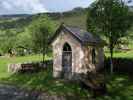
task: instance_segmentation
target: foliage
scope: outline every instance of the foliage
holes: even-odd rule
[[[24,51],[25,49],[27,53],[30,52],[28,53],[32,53],[33,50],[31,49],[33,46],[31,39],[31,35],[29,34],[27,30],[25,30],[25,31],[20,33],[16,36],[16,40],[17,40],[14,45],[16,46],[14,47],[16,51],[18,54],[16,55],[25,55]]]
[[[31,33],[31,38],[33,45],[35,51],[38,52],[43,53],[43,60],[44,62],[44,58],[48,50],[49,44],[48,46],[48,42],[50,38],[54,32],[55,30],[54,23],[46,16],[40,16],[38,19],[33,21],[28,28],[30,33]]]
[[[113,70],[113,65],[112,61],[113,55],[113,51],[115,46],[121,38],[122,37],[126,36],[127,31],[131,26],[133,21],[133,17],[130,12],[128,6],[126,6],[122,0],[99,0],[97,1],[91,5],[91,7],[88,12],[87,27],[88,31],[95,33],[99,33],[105,36],[108,44],[109,46],[111,58],[111,73]]]
[[[22,31],[26,25],[27,26],[32,20],[32,16],[28,15],[6,15],[1,17],[0,15],[0,28],[1,30],[12,29],[16,29],[20,31]]]
[[[25,55],[24,50],[30,51],[32,53],[37,53],[34,51],[38,51],[35,49],[37,49],[33,44],[31,40],[33,40],[30,38],[32,38],[30,33],[31,33],[29,29],[26,27],[34,23],[38,19],[43,19],[43,15],[45,20],[45,16],[47,16],[53,20],[49,22],[53,23],[52,22],[52,21],[56,23],[58,25],[51,25],[55,27],[54,30],[59,27],[60,23],[63,22],[68,25],[77,26],[82,28],[85,29],[85,27],[86,21],[83,19],[86,19],[86,9],[82,8],[76,8],[71,11],[60,13],[44,13],[32,15],[24,15],[26,14],[18,15],[1,15],[0,18],[0,54],[5,55],[3,54],[8,53],[8,50],[11,49],[15,51],[17,55]],[[42,23],[41,20],[40,22]],[[13,35],[10,35],[11,34]],[[11,36],[8,36],[9,35]]]
[[[108,95],[106,96],[101,97],[97,97],[96,100],[132,100],[133,98],[132,94],[133,86],[133,82],[131,78],[133,76],[130,76],[126,74],[120,74],[108,75],[108,73],[106,73],[107,86],[108,90]]]
[[[14,53],[18,55],[23,55],[33,53],[37,51],[36,49],[40,49],[41,50],[40,48],[37,48],[38,44],[36,47],[33,41],[31,40],[35,40],[31,37],[36,37],[35,34],[29,34],[36,30],[37,32],[37,28],[39,28],[41,25],[41,30],[38,29],[39,31],[38,32],[45,30],[48,28],[48,33],[45,33],[49,35],[44,36],[47,38],[47,37],[46,36],[51,36],[50,34],[55,33],[52,30],[51,33],[50,33],[50,29],[51,31],[53,26],[54,28],[54,25],[52,25],[52,21],[47,17],[46,19],[44,16],[45,15],[40,15],[36,16],[36,15],[31,16],[25,15],[27,16],[26,18],[24,14],[24,19],[23,17],[21,18],[17,17],[19,18],[15,18],[13,17],[12,19],[4,20],[0,20],[0,54],[4,55],[4,54],[8,53],[9,50],[16,52]],[[42,37],[44,37],[39,35],[38,40],[41,40]],[[35,26],[35,28],[32,26],[34,26],[35,23],[38,27]],[[30,28],[31,28],[33,27],[33,29],[30,30]],[[44,26],[48,26],[44,28],[43,28]],[[29,26],[27,29],[28,24]],[[46,23],[45,24],[45,25],[42,24]],[[35,20],[38,19],[37,21]],[[47,39],[45,39],[47,40],[49,39]],[[26,54],[25,52],[26,50]],[[48,23],[50,24],[47,24]],[[13,24],[15,25],[12,25]]]
[[[0,36],[1,34],[0,39],[0,46],[3,53],[7,53],[9,49],[13,48],[15,43],[16,39],[15,37],[17,33],[16,30],[12,29],[8,29],[10,30],[5,30],[0,32]]]
[[[125,73],[129,74],[133,73],[133,68],[132,67],[133,63],[133,59],[129,58],[113,58],[114,63],[113,61],[114,67],[113,65],[114,69],[113,71],[119,73]],[[110,59],[108,58],[105,59],[105,64],[103,65],[105,65],[107,70],[109,70],[109,65],[110,61],[109,63]]]

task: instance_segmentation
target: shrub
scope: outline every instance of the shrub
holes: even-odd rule
[[[113,58],[114,70],[115,72],[122,73],[133,73],[133,66],[132,68],[133,63],[133,59],[127,58]],[[110,64],[110,60],[111,59],[107,58],[105,60],[105,68],[108,69],[109,69]]]

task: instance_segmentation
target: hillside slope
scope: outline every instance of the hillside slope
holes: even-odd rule
[[[58,24],[56,25],[58,25],[63,22],[64,23],[68,25],[74,26],[78,26],[85,29],[86,21],[87,9],[81,8],[76,8],[71,11],[60,13],[44,13],[32,15],[24,15],[26,14],[18,15],[1,15],[0,18],[0,29],[11,29],[13,28],[18,29],[22,29],[22,28],[27,26],[32,20],[36,20],[39,16],[43,16],[47,15],[48,16]]]
[[[59,19],[55,20],[59,23],[63,23],[62,22],[66,24],[67,25],[71,26],[75,26],[79,27],[83,29],[86,29],[86,17],[87,19],[86,13],[83,14],[79,15],[81,14],[77,15],[75,15],[68,17],[63,17]]]

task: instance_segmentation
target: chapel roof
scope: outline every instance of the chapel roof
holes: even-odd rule
[[[65,26],[67,25],[62,24],[57,30],[52,39],[51,40],[52,43],[55,38],[55,37],[59,36],[58,35],[62,30],[67,31],[71,34],[73,35],[71,36],[74,36],[80,43],[84,45],[85,44],[91,44],[95,45],[100,44],[105,44],[105,43],[100,37],[95,35],[95,36],[91,33],[77,27],[69,26]]]

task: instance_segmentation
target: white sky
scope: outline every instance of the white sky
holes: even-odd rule
[[[95,1],[93,0],[0,0],[0,14],[16,14],[31,13],[47,12],[55,12],[60,11],[58,12],[70,10],[76,7],[85,7],[89,6],[92,1]]]
[[[70,10],[76,7],[88,7],[91,3],[95,1],[96,0],[0,0],[0,15],[5,14],[29,14],[43,12],[60,12]],[[132,6],[133,4],[133,3],[131,4]]]

